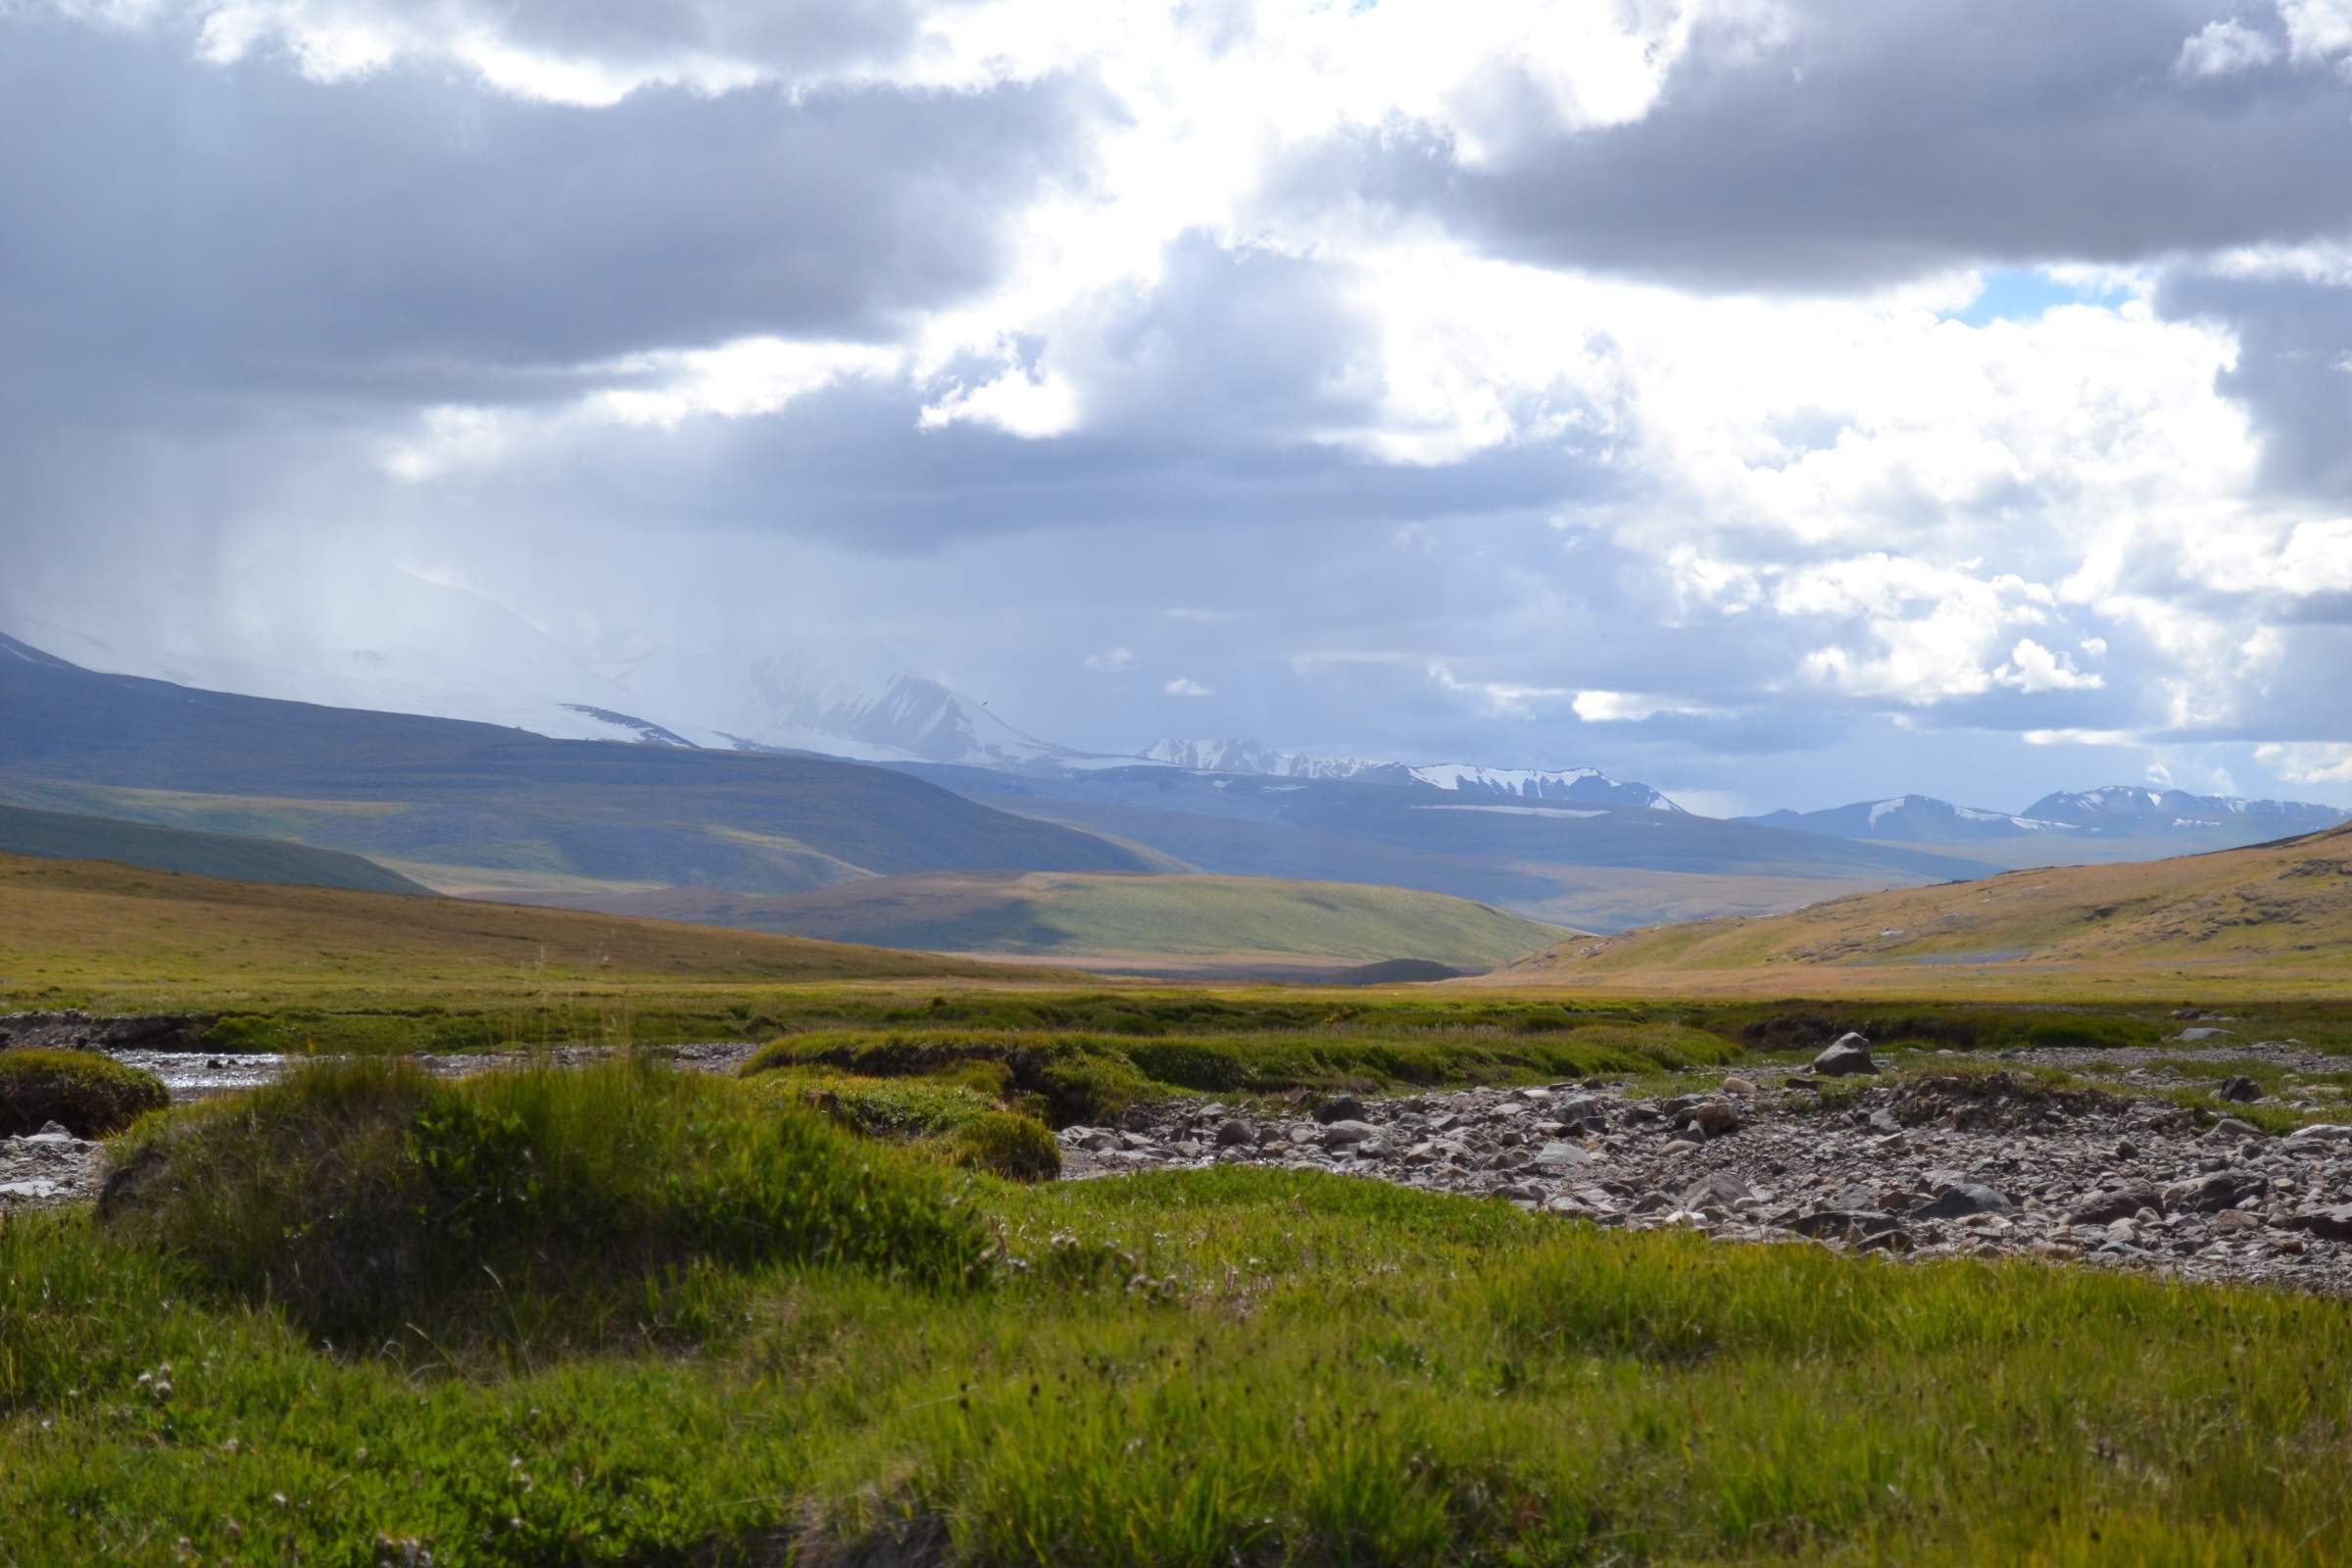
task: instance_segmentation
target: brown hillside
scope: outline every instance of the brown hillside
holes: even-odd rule
[[[1496,973],[1494,981],[1613,991],[1755,994],[2007,992],[2089,996],[2134,990],[2256,986],[2313,992],[2352,992],[2352,825],[2301,838],[2170,860],[2021,871],[1976,881],[1836,900],[1784,915],[1710,920],[1564,943]]]

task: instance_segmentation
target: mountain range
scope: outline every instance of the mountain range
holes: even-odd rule
[[[1320,757],[1231,739],[1164,739],[1125,755],[1087,752],[1034,736],[871,642],[765,643],[752,655],[660,647],[593,662],[477,595],[404,575],[388,589],[420,629],[401,645],[293,654],[299,643],[254,633],[227,654],[200,659],[46,628],[49,648],[0,641],[0,673],[79,679],[86,693],[0,741],[0,796],[22,805],[126,815],[169,825],[283,838],[366,855],[440,890],[604,893],[694,886],[774,897],[878,876],[971,870],[1152,871],[1379,884],[1463,897],[1540,920],[1603,931],[1663,919],[1785,909],[1847,893],[1981,876],[1990,869],[2070,859],[2133,859],[2243,844],[2342,822],[2335,808],[2115,786],[2048,797],[2013,813],[1912,796],[1726,821],[1691,813],[1654,788],[1586,767],[1554,769]],[[214,716],[163,743],[158,716],[193,707]],[[106,665],[105,676],[57,656],[61,649]],[[465,758],[434,777],[419,758]],[[234,766],[227,735],[249,730]]]

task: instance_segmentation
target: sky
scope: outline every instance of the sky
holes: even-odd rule
[[[1820,807],[1912,790],[2012,809],[2050,790],[2118,782],[2352,803],[2352,0],[1513,0],[1288,4],[1249,0],[0,0],[0,628],[32,620],[196,650],[365,646],[409,635],[388,570],[478,594],[595,662],[683,646],[733,660],[824,638],[872,638],[1038,735],[1107,752],[1189,734],[1350,756],[1606,769],[1713,811]]]

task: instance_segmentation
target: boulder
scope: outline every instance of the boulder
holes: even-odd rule
[[[1957,1219],[1983,1213],[2007,1213],[2013,1206],[2009,1199],[1988,1187],[1973,1183],[1957,1183],[1945,1187],[1932,1201],[1912,1211],[1908,1217],[1915,1219]]]
[[[2249,1199],[2262,1197],[2268,1192],[2269,1182],[2264,1178],[2240,1171],[2220,1171],[2168,1189],[2165,1195],[2165,1208],[2208,1214],[2234,1207]]]
[[[2161,1195],[2151,1183],[2135,1182],[2112,1191],[2094,1195],[2070,1212],[2067,1218],[2072,1225],[2104,1225],[2133,1216],[2142,1208],[2161,1210],[2163,1206]]]
[[[1532,1162],[1538,1169],[1552,1173],[1581,1168],[1592,1163],[1592,1155],[1579,1145],[1556,1141],[1544,1144],[1534,1155]]]
[[[1741,1123],[1740,1115],[1735,1106],[1724,1101],[1706,1101],[1690,1108],[1686,1119],[1686,1127],[1694,1126],[1708,1138],[1720,1137],[1738,1129]]]
[[[2289,1216],[2280,1223],[2284,1228],[2334,1241],[2352,1241],[2352,1203],[2327,1209],[2306,1211]]]
[[[1811,1064],[1811,1072],[1823,1076],[1876,1075],[1879,1070],[1871,1054],[1867,1039],[1858,1033],[1849,1032],[1834,1042],[1817,1055]]]

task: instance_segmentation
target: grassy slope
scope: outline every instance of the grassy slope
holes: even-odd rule
[[[2152,981],[2171,991],[2217,996],[2262,991],[2319,995],[2352,991],[2343,956],[2352,942],[2352,827],[2280,843],[2147,863],[2015,872],[1984,881],[1844,899],[1782,916],[1652,928],[1609,941],[1574,941],[1511,967],[1496,978],[1508,983],[1561,985],[1593,990],[1767,995],[1852,993],[2143,995]]]
[[[1523,822],[1490,816],[1478,825],[1505,824],[1504,835],[1484,840],[1437,833],[1428,844],[1399,841],[1341,826],[1236,819],[1123,804],[974,791],[971,797],[994,808],[1150,847],[1208,873],[1384,884],[1470,899],[1557,924],[1607,932],[1656,920],[1782,911],[1827,898],[1918,880],[1920,876],[1846,862],[1843,841],[1815,840],[1829,862],[1806,866],[1794,856],[1776,863],[1724,868],[1707,860],[1705,844],[1676,866],[1582,862],[1583,847],[1506,836]],[[1959,875],[1970,863],[1937,851],[1936,875]]]
[[[2352,1555],[2341,1479],[2352,1445],[2352,1322],[2337,1303],[2283,1292],[2205,1289],[2029,1264],[1897,1265],[1803,1246],[1732,1246],[1675,1233],[1629,1235],[1343,1178],[1260,1169],[1189,1172],[1022,1190],[973,1180],[936,1223],[976,1216],[1020,1263],[961,1291],[888,1277],[864,1257],[780,1262],[665,1221],[664,1203],[720,1220],[763,1196],[732,1174],[731,1152],[777,1141],[762,1085],[711,1085],[682,1102],[712,1124],[696,1137],[660,1104],[587,1103],[614,1074],[548,1089],[484,1085],[432,1097],[563,1112],[590,1153],[549,1165],[524,1202],[483,1203],[514,1160],[436,1160],[434,1198],[494,1250],[556,1236],[567,1201],[606,1216],[612,1185],[641,1181],[648,1233],[695,1261],[575,1293],[560,1269],[417,1279],[389,1334],[335,1352],[304,1334],[264,1273],[279,1251],[189,1207],[200,1247],[176,1250],[77,1215],[0,1225],[0,1564],[395,1560],[409,1539],[449,1563],[608,1563],[933,1562],[1569,1564],[1598,1561],[2289,1563]],[[423,1147],[499,1154],[502,1120],[442,1116]],[[878,1187],[912,1195],[924,1180],[908,1154],[869,1146]],[[297,1213],[308,1189],[226,1175]],[[893,1223],[934,1223],[902,1201]]]
[[[106,864],[0,857],[0,1004],[42,1005],[87,999],[122,1010],[142,1005],[206,1008],[288,999],[441,1002],[632,988],[734,986],[934,975],[984,977],[996,972],[979,963],[745,932],[712,930],[577,912],[216,880]]]
[[[1467,901],[1396,888],[1258,878],[1028,873],[1024,874],[943,874],[871,880],[791,897],[758,898],[696,888],[577,901],[610,911],[887,946],[941,951],[1028,955],[1346,959],[1427,958],[1462,967],[1486,966],[1529,954],[1559,940],[1561,930]]]
[[[706,883],[768,892],[797,891],[861,875],[986,867],[1084,870],[1148,869],[1145,858],[1089,834],[997,811],[899,772],[834,760],[546,739],[491,725],[277,702],[93,674],[68,665],[11,657],[0,661],[0,801],[296,841],[409,864],[482,868],[512,877],[578,878],[644,885]]]
[[[303,885],[382,893],[426,894],[427,887],[357,856],[275,840],[183,830],[120,819],[0,806],[0,854],[54,858],[116,861],[148,869],[247,881]]]

